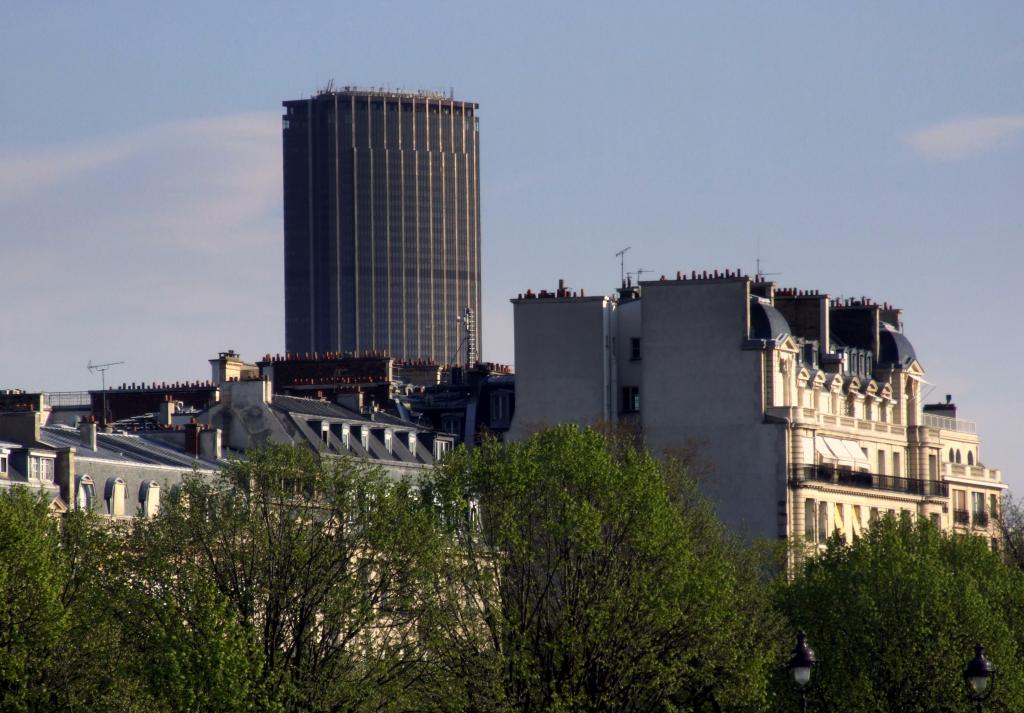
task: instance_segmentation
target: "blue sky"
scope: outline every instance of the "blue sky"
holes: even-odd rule
[[[934,389],[933,401],[949,392],[983,433],[982,459],[1024,488],[1024,457],[1018,449],[1024,388],[1015,358],[1024,348],[1018,316],[1024,223],[1024,5],[1017,3],[508,3],[125,3],[6,3],[0,14],[0,253],[3,269],[0,387],[75,389],[97,386],[86,361],[127,361],[109,373],[117,381],[202,379],[215,352],[231,347],[252,358],[283,349],[279,102],[309,94],[327,82],[448,90],[481,104],[485,358],[506,363],[513,357],[509,297],[528,288],[552,288],[560,277],[593,293],[611,291],[618,279],[617,249],[631,245],[626,268],[669,274],[682,270],[764,266],[781,284],[896,303]]]

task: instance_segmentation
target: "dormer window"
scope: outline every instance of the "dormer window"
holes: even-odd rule
[[[83,475],[78,477],[78,482],[76,498],[77,508],[80,510],[88,511],[92,510],[95,500],[95,486],[91,477],[87,475]]]
[[[384,446],[388,453],[393,453],[393,431],[387,428],[384,432]]]
[[[415,456],[417,449],[417,438],[416,433],[410,432],[408,437],[409,447],[410,452]]]
[[[370,428],[367,426],[362,426],[360,430],[360,434],[361,444],[364,450],[369,450],[369,442]]]
[[[5,478],[9,476],[8,453],[9,452],[5,451],[0,453],[0,476]]]
[[[52,483],[54,479],[54,459],[52,458],[35,455],[30,455],[28,460],[29,468],[29,479],[41,481],[45,483]]]
[[[126,487],[125,481],[119,478],[111,478],[107,480],[105,488],[105,497],[107,508],[107,514],[113,517],[122,517],[125,515]]]
[[[341,437],[340,439],[344,448],[348,449],[350,446],[349,440],[350,436],[350,428],[348,424],[343,424],[341,427]]]
[[[140,491],[140,503],[143,517],[150,519],[155,517],[159,513],[160,503],[160,487],[158,483],[151,480],[143,481]]]
[[[450,450],[451,442],[447,440],[439,439],[435,439],[434,452],[435,460],[439,460]]]

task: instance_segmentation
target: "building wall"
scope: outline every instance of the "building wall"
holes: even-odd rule
[[[590,424],[614,420],[613,397],[616,381],[611,339],[612,305],[605,297],[542,297],[513,300],[514,308],[516,382],[516,409],[509,433],[510,440],[522,439],[542,427],[567,422]]]
[[[463,333],[457,320],[469,306],[476,314],[478,354],[481,346],[479,172],[477,105],[436,95],[349,90],[322,92],[310,99],[284,102],[283,133],[286,350],[292,353],[382,351],[401,359],[427,359],[442,363],[457,360]]]
[[[773,537],[779,535],[778,500],[785,500],[786,432],[783,425],[763,423],[763,352],[743,348],[748,332],[749,285],[745,279],[704,282],[669,281],[643,284],[641,417],[646,444],[655,452],[694,451],[705,466],[701,479],[702,490],[715,504],[720,516],[731,527],[750,536]]]

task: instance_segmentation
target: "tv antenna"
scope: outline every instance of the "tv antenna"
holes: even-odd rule
[[[637,269],[637,270],[626,273],[627,278],[632,278],[634,274],[636,277],[636,283],[638,286],[642,278],[642,274],[647,273],[654,272],[653,270],[645,269]]]
[[[761,260],[759,256],[756,260],[756,266],[755,281],[762,282],[764,277],[771,276],[776,276],[782,274],[778,272],[762,272],[761,267]]]
[[[105,374],[112,366],[125,364],[125,361],[120,361],[98,364],[93,364],[90,359],[87,365],[87,369],[92,373],[101,372],[102,396],[102,424],[106,425],[108,417],[107,408],[107,398],[105,382]]]
[[[624,268],[624,259],[625,253],[631,250],[631,246],[623,249],[614,254],[615,256],[620,258],[620,280],[624,285],[626,276]]]

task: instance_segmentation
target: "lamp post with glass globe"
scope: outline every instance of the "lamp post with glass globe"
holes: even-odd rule
[[[966,685],[968,698],[977,705],[977,713],[984,713],[984,703],[990,696],[995,686],[996,672],[995,668],[984,653],[984,647],[980,644],[975,645],[975,656],[967,665],[963,673],[963,677]]]
[[[806,713],[807,709],[807,689],[810,682],[812,670],[817,662],[815,652],[806,643],[806,633],[801,629],[797,634],[797,642],[789,662],[789,670],[793,678],[795,687],[801,698],[801,710]]]

